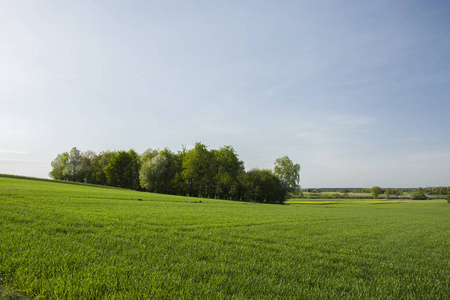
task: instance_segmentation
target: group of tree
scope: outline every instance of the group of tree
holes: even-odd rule
[[[159,193],[199,197],[226,199],[267,203],[283,203],[289,193],[299,191],[299,180],[300,164],[295,164],[286,156],[276,159],[274,170],[266,169],[253,169],[245,172],[244,164],[239,158],[232,146],[225,146],[219,149],[208,149],[203,143],[196,143],[194,148],[188,150],[184,148],[176,154],[167,148],[161,151],[149,149],[139,155],[135,150],[123,151],[105,151],[98,154],[91,151],[82,152],[75,147],[69,151],[58,155],[51,163],[52,169],[49,175],[54,179],[88,183],[140,190]]]
[[[428,199],[423,188],[421,187],[419,187],[415,192],[411,194],[411,199],[414,200],[426,200]]]
[[[386,198],[392,198],[390,197],[396,198],[399,196],[403,195],[403,191],[402,189],[398,189],[390,188],[382,189],[379,190],[379,192],[377,188],[375,194],[377,194],[377,198],[380,194],[384,194]],[[361,188],[355,189],[354,188],[353,193],[369,193],[373,195],[374,195],[373,190],[374,187],[370,188]]]
[[[450,186],[446,187],[441,186],[439,187],[427,187],[423,189],[424,193],[430,195],[450,195]]]

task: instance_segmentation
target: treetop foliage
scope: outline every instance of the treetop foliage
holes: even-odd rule
[[[374,199],[377,199],[378,197],[382,192],[381,188],[379,186],[375,186],[373,187],[372,187],[370,191]]]
[[[298,191],[300,187],[299,183],[300,179],[300,164],[295,164],[286,156],[276,159],[274,170],[274,174],[281,180],[287,190],[291,192],[295,192]]]
[[[49,175],[54,179],[82,182],[169,194],[259,202],[268,203],[283,203],[288,193],[299,190],[300,170],[300,164],[295,164],[286,156],[276,159],[274,171],[265,169],[253,169],[246,172],[243,164],[232,146],[224,146],[219,149],[208,149],[203,143],[196,143],[193,149],[180,151],[175,153],[166,148],[164,150],[148,149],[139,155],[135,150],[123,151],[108,151],[102,152],[98,155],[91,151],[82,152],[75,147],[71,151],[60,154],[51,162],[52,170]]]

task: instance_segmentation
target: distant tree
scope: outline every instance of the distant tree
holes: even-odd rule
[[[414,200],[426,200],[428,199],[427,196],[426,196],[423,188],[419,188],[418,190],[411,195],[411,199]]]
[[[139,173],[140,167],[141,167],[139,154],[133,149],[132,149],[128,151],[128,154],[130,158],[129,171],[131,172],[129,173],[131,184],[131,189],[139,190],[140,188]]]
[[[149,148],[140,155],[140,163],[143,164],[148,161],[150,161],[153,157],[157,156],[160,152],[161,151],[157,149],[153,149]]]
[[[447,189],[448,197],[448,202],[450,205],[450,185]]]
[[[215,191],[216,197],[224,199],[232,197],[236,194],[237,182],[237,178],[240,173],[244,172],[244,166],[243,162],[239,160],[238,156],[232,146],[225,146],[217,150],[213,150],[213,161],[215,176],[214,174],[215,186],[216,186]]]
[[[71,181],[80,181],[80,174],[81,160],[82,154],[80,150],[79,150],[75,147],[73,147],[69,153],[69,154],[65,167],[64,171],[64,175]]]
[[[64,170],[66,169],[67,159],[68,161],[69,153],[65,152],[61,154],[58,154],[56,158],[51,162],[52,170],[49,174],[51,178],[58,180],[62,180],[66,179]]]
[[[375,186],[370,189],[370,193],[371,193],[374,199],[377,199],[378,197],[382,192],[381,188],[379,186]]]
[[[141,167],[139,172],[140,180],[141,187],[153,192],[162,193],[173,193],[173,183],[177,170],[176,162],[171,155],[173,155],[170,151],[166,150],[155,156],[150,160],[145,161]]]
[[[115,153],[116,152],[106,151],[107,152],[102,152],[94,158],[91,162],[92,175],[91,176],[91,183],[103,185],[108,185],[108,182],[104,168],[105,169],[108,164],[111,158]]]
[[[396,196],[395,197],[395,198],[399,198],[397,197],[403,194],[403,193],[401,189],[393,189],[392,191],[392,195]]]
[[[387,200],[388,199],[392,197],[391,196],[393,193],[393,189],[389,188],[387,188],[385,192],[385,196]]]
[[[182,166],[184,158],[187,152],[187,151],[183,146],[183,150],[176,153],[172,153],[172,158],[175,164],[177,170],[173,179],[172,184],[171,194],[182,195],[187,195],[188,193],[186,184],[182,174]]]
[[[139,170],[140,166],[139,159],[139,155],[133,150],[129,150],[128,152],[124,151],[119,151],[114,153],[111,157],[108,164],[104,169],[105,174],[109,185],[125,188],[134,189],[139,189]]]
[[[278,177],[285,186],[285,189],[290,192],[296,192],[300,187],[299,183],[300,179],[300,164],[295,164],[290,160],[288,156],[285,156],[280,158],[276,159],[274,170],[274,174]]]
[[[203,144],[198,142],[193,149],[187,151],[184,155],[182,163],[182,176],[189,195],[194,196],[209,197],[213,195],[215,190],[215,186],[214,177],[215,173],[214,171],[215,167],[213,157],[213,153],[207,149],[207,147]]]
[[[96,156],[97,156],[94,151],[88,150],[89,151],[82,152],[78,178],[79,177],[80,181],[87,183],[94,183],[93,174],[94,169],[93,168],[93,161],[94,161]]]
[[[257,169],[253,169],[245,173],[242,173],[239,177],[242,188],[242,200],[265,203],[273,203],[282,204],[287,196],[286,185],[278,177],[273,174],[271,170],[263,169],[264,170]]]

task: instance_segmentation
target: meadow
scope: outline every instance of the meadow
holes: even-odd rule
[[[340,298],[353,299],[448,299],[450,294],[450,205],[445,201],[358,200],[354,202],[343,200],[288,201],[286,205],[261,204],[154,194],[123,189],[5,177],[0,175],[0,283],[4,289],[12,287],[19,293],[37,299],[193,299],[282,299]]]

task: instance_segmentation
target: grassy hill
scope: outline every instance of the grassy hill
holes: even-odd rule
[[[13,287],[20,293],[41,299],[142,299],[165,298],[254,298],[262,299],[285,298],[395,298],[447,299],[450,294],[450,232],[448,228],[450,217],[450,206],[444,201],[409,202],[393,201],[373,202],[307,203],[284,205],[270,205],[161,195],[127,190],[86,185],[12,178],[0,176],[0,284]]]

